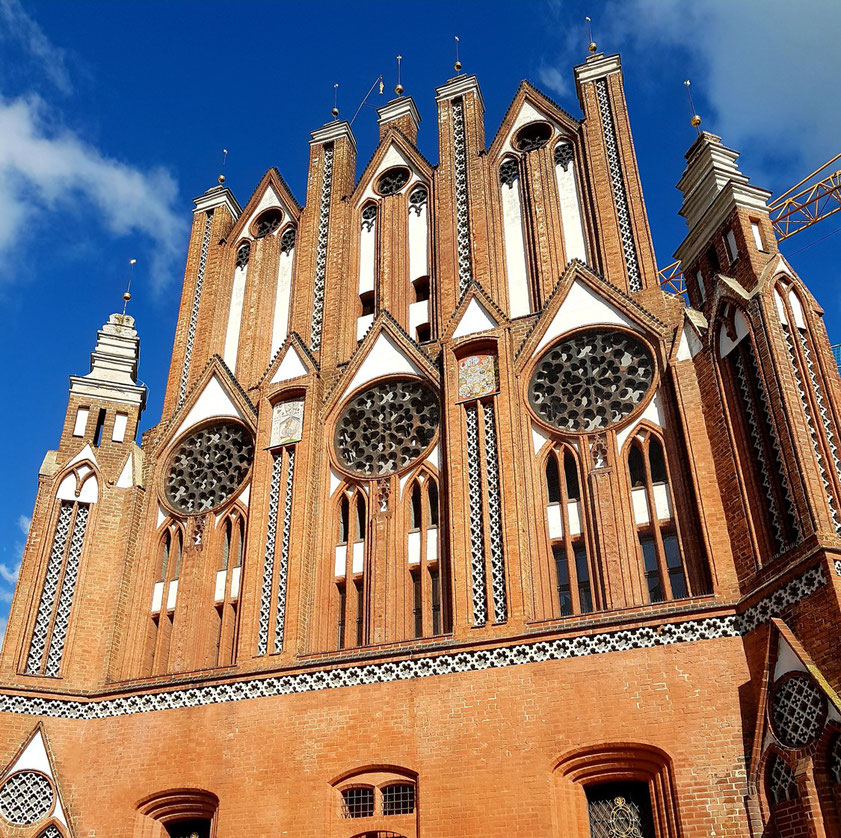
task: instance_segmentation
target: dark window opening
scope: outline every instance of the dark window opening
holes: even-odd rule
[[[412,487],[411,498],[411,513],[410,528],[413,530],[420,529],[422,525],[422,503],[420,486],[415,482]]]
[[[644,567],[644,571],[649,595],[649,599],[652,604],[665,600],[658,562],[655,540],[652,536],[640,534],[639,538],[643,553]]]
[[[564,455],[564,468],[568,500],[579,500],[581,495],[576,462],[572,454],[567,450]]]
[[[706,258],[712,273],[720,273],[721,267],[717,252],[714,246],[710,246],[706,253]]]
[[[283,212],[278,208],[270,208],[261,214],[258,218],[255,224],[255,235],[257,239],[262,238],[271,234],[278,230],[283,221]]]
[[[391,815],[412,814],[415,810],[415,787],[411,784],[394,784],[386,787],[382,789],[383,807],[383,815]]]
[[[578,582],[579,603],[580,613],[588,613],[593,610],[593,606],[588,563],[586,550],[583,543],[574,544],[574,551],[576,571]]]
[[[649,446],[648,450],[652,481],[654,483],[667,483],[667,474],[665,458],[663,448],[658,440],[652,436],[649,440]]]
[[[442,629],[441,616],[441,593],[440,572],[438,568],[430,568],[430,572],[432,607],[432,629],[433,635],[441,634]]]
[[[373,315],[375,310],[375,295],[373,290],[367,291],[360,294],[361,316]]]
[[[438,493],[437,486],[434,481],[430,480],[428,486],[429,520],[430,526],[437,526],[439,518],[438,511]]]
[[[550,124],[546,122],[534,122],[525,126],[518,131],[515,137],[514,145],[519,151],[528,152],[538,149],[546,145],[552,137],[552,128]]]
[[[211,821],[206,819],[191,819],[166,825],[166,832],[169,838],[209,838],[210,834]]]
[[[628,461],[631,483],[633,488],[641,487],[645,485],[645,469],[643,455],[641,449],[637,444],[633,444],[628,455]]]
[[[429,300],[430,296],[430,281],[429,276],[423,276],[413,280],[414,298],[415,303]]]
[[[546,476],[548,499],[549,503],[559,503],[561,499],[560,483],[557,463],[554,455],[550,453],[546,467]]]
[[[93,443],[94,447],[100,446],[106,415],[106,411],[101,408],[98,412],[94,434]]]
[[[419,572],[413,572],[411,575],[412,579],[413,593],[414,636],[418,638],[423,636],[423,619],[422,596],[422,580]]]
[[[347,495],[343,495],[340,504],[339,529],[338,543],[345,543],[348,541],[349,529],[349,501]]]
[[[357,493],[356,502],[356,540],[364,540],[365,536],[365,502],[361,495]]]
[[[357,606],[356,629],[356,646],[362,646],[364,639],[364,615],[365,611],[364,594],[364,587],[361,580],[355,583]]]
[[[343,802],[343,816],[346,818],[353,818],[372,817],[374,813],[374,792],[373,788],[367,787],[357,788],[347,789],[342,792]]]
[[[673,598],[678,599],[687,597],[688,593],[678,538],[674,533],[667,534],[663,533],[663,543],[667,567]]]
[[[573,613],[572,606],[572,601],[569,576],[569,571],[565,548],[561,543],[552,547],[555,564],[557,579],[557,592],[561,616],[568,616]]]
[[[337,633],[337,648],[341,649],[345,648],[345,628],[346,624],[345,620],[346,606],[346,592],[344,583],[337,586],[338,594],[338,610]]]
[[[651,803],[651,797],[648,784],[643,782],[621,782],[592,786],[586,789],[591,838],[656,838]]]
[[[428,343],[431,339],[431,325],[427,323],[416,326],[416,339],[417,343]]]

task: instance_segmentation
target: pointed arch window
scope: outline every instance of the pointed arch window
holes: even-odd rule
[[[574,149],[571,142],[563,138],[555,146],[553,156],[555,167],[555,178],[558,194],[565,256],[567,263],[573,259],[578,259],[583,262],[587,263],[587,254],[584,233],[584,225],[579,196]]]
[[[245,546],[246,520],[242,511],[236,508],[222,520],[216,534],[219,563],[215,579],[214,600],[218,621],[215,654],[215,662],[217,666],[225,666],[235,663],[238,628],[239,599],[243,558]]]
[[[676,520],[674,500],[670,487],[665,453],[661,440],[649,430],[642,430],[632,439],[627,456],[629,477],[631,486],[631,503],[649,601],[654,602],[684,598],[689,595],[689,591],[683,557],[682,543]]]
[[[335,633],[334,646],[339,649],[358,647],[366,644],[367,618],[365,576],[368,512],[366,495],[360,486],[349,486],[342,490],[336,506],[337,510],[333,606]]]
[[[563,445],[551,449],[546,458],[544,468],[544,480],[546,496],[546,518],[552,558],[551,574],[556,592],[554,613],[560,616],[588,613],[594,611],[594,599],[586,530],[586,506],[584,502],[580,472],[577,456],[569,446]]]
[[[442,611],[442,569],[443,565],[439,524],[439,490],[437,480],[430,472],[422,470],[405,489],[407,523],[407,555],[412,608],[411,621],[411,635],[417,638],[441,635],[445,630],[444,615]]]
[[[183,531],[179,524],[171,520],[163,526],[157,546],[155,580],[152,592],[151,615],[148,634],[146,674],[160,674],[168,671],[169,660],[183,549]]]
[[[509,314],[513,318],[528,314],[532,310],[527,252],[527,242],[524,220],[520,164],[515,157],[506,157],[499,166],[500,195],[501,199]]]
[[[359,297],[357,321],[357,340],[362,339],[373,321],[375,312],[375,293],[378,271],[377,248],[377,240],[378,204],[374,201],[370,201],[362,207],[360,218],[359,263],[358,291]]]

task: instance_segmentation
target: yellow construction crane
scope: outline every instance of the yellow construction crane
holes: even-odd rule
[[[779,242],[781,242],[814,225],[841,210],[841,169],[838,162],[841,158],[839,153],[767,205],[770,218]],[[665,291],[677,294],[685,294],[685,283],[680,264],[677,260],[659,271],[661,288]]]

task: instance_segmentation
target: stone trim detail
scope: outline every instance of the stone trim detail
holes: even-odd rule
[[[274,647],[274,654],[282,652],[285,626],[286,598],[289,550],[290,543],[295,454],[295,448],[291,447],[288,451],[287,469],[282,529],[280,558],[278,568],[276,619]]]
[[[323,321],[323,310],[326,276],[329,227],[329,215],[332,192],[332,180],[334,149],[332,144],[324,146],[323,155],[323,172],[320,198],[315,273],[314,271],[313,309],[310,344],[313,351],[317,351],[320,347]]]
[[[472,587],[473,626],[483,626],[487,621],[484,530],[483,521],[481,474],[479,455],[478,405],[472,404],[465,407],[467,450],[469,520]]]
[[[206,218],[196,282],[187,336],[184,360],[181,373],[176,409],[180,408],[185,401],[187,390],[187,384],[191,362],[203,285],[209,248],[213,211],[206,213]]]
[[[505,560],[502,533],[501,501],[500,490],[499,465],[497,452],[495,412],[493,402],[488,402],[483,407],[484,433],[487,476],[487,488],[490,548],[491,582],[495,623],[504,623],[507,619],[507,600]]]
[[[642,286],[639,264],[635,244],[622,168],[619,153],[613,116],[610,105],[606,79],[602,78],[595,82],[597,97],[607,156],[607,160],[615,206],[630,289],[633,292],[641,290]]]
[[[448,674],[542,662],[706,640],[741,637],[774,617],[781,615],[786,607],[802,601],[827,583],[823,568],[819,564],[791,580],[739,615],[699,618],[694,620],[531,642],[520,642],[494,648],[453,652],[371,664],[360,663],[320,670],[219,684],[183,688],[164,692],[139,694],[116,698],[88,701],[34,697],[0,692],[0,712],[57,718],[96,719],[322,690],[377,683],[387,683]]]

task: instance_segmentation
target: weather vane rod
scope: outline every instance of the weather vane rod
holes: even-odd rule
[[[454,68],[457,74],[461,73],[462,65],[459,55],[459,47],[460,39],[458,35],[454,36],[455,44],[455,59]]]
[[[690,124],[695,127],[698,134],[700,137],[701,131],[700,126],[702,121],[700,116],[696,112],[691,92],[691,81],[688,79],[683,82],[687,92],[691,114]]]
[[[124,304],[123,307],[122,316],[125,317],[128,302],[131,300],[131,295],[130,291],[133,275],[133,269],[137,261],[136,257],[129,260],[130,268],[126,290],[123,295]]]
[[[360,103],[349,124],[351,128],[354,122],[362,108],[366,104],[369,97],[374,90],[374,89],[379,83],[379,94],[382,95],[384,86],[382,73],[375,80]]]
[[[585,18],[587,25],[589,40],[588,51],[591,53],[595,53],[597,50],[597,44],[593,39],[591,23],[591,19],[588,15]]]
[[[397,55],[397,83],[395,87],[395,93],[400,97],[403,93],[404,89],[401,83],[401,69],[402,55]]]
[[[218,181],[220,185],[224,184],[226,179],[224,173],[225,164],[228,153],[228,149],[223,147],[222,152],[222,160],[221,171],[218,177]]]
[[[338,119],[339,111],[337,101],[339,84],[335,82],[333,86],[334,90],[334,99],[332,111],[332,115],[334,119]]]

